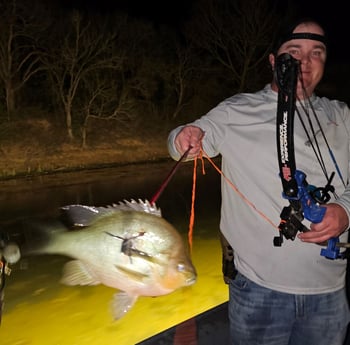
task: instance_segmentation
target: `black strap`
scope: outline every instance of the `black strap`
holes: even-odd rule
[[[298,39],[306,39],[318,41],[322,43],[327,47],[328,41],[327,43],[327,39],[325,36],[318,34],[306,32],[302,32],[300,33],[292,33],[287,35],[283,37],[280,43],[280,46],[284,43],[291,40]]]

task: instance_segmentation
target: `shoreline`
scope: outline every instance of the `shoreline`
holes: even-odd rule
[[[173,161],[170,156],[166,157],[158,157],[150,159],[130,160],[106,163],[93,163],[85,165],[80,165],[64,167],[64,166],[56,168],[57,169],[43,170],[21,171],[13,175],[0,175],[0,182],[6,181],[17,180],[21,180],[40,177],[44,176],[64,174],[73,173],[86,172],[90,172],[95,170],[99,170],[112,168],[125,167],[133,165],[141,165],[163,163]]]

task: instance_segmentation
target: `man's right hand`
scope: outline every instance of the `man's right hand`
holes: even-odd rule
[[[183,127],[181,131],[177,134],[175,140],[175,145],[178,152],[182,155],[186,152],[189,147],[192,147],[187,156],[187,158],[191,159],[196,157],[199,155],[201,148],[201,141],[204,136],[204,132],[201,128],[191,125]]]

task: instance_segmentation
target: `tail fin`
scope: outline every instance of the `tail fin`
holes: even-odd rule
[[[67,230],[62,223],[58,221],[34,220],[30,219],[22,222],[18,229],[14,233],[13,231],[8,235],[10,241],[16,243],[20,249],[21,257],[29,255],[45,253],[45,248],[47,248],[53,238],[58,232],[62,232]]]

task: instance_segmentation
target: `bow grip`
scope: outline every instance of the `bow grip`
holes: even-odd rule
[[[326,208],[319,205],[319,203],[316,203],[312,197],[311,197],[308,183],[306,181],[306,174],[299,170],[296,170],[295,174],[295,178],[297,182],[298,188],[298,197],[302,204],[303,214],[306,219],[313,223],[317,223],[321,222],[323,218],[326,211]]]

